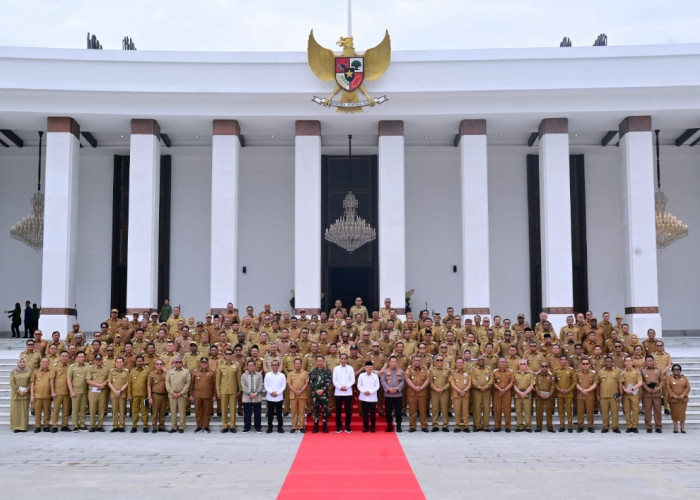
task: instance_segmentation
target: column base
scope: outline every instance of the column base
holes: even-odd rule
[[[624,321],[629,324],[630,332],[638,335],[640,342],[647,338],[647,332],[650,328],[655,330],[657,339],[662,337],[662,323],[660,313],[634,313],[632,314],[625,314]]]
[[[42,339],[46,340],[51,338],[51,334],[55,331],[60,332],[61,339],[65,339],[68,332],[72,330],[72,326],[77,318],[77,314],[54,314],[49,311],[49,313],[45,312],[43,307],[39,321],[39,328],[43,334]],[[67,310],[71,312],[76,310]]]

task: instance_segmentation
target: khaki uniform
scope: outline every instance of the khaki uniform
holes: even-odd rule
[[[677,375],[674,374],[666,379],[667,395],[676,397],[670,398],[671,417],[675,427],[679,421],[682,425],[685,423],[688,398],[690,391],[690,385],[687,377],[681,374]]]
[[[471,372],[472,382],[472,393],[474,425],[474,430],[486,430],[489,426],[489,422],[491,402],[491,389],[494,383],[494,379],[493,372],[484,366],[479,368],[478,364]]]
[[[642,394],[642,388],[640,387],[636,390],[636,394],[629,394],[625,392],[622,393],[623,411],[625,418],[627,428],[635,429],[638,428],[640,399]],[[630,385],[634,387],[639,382],[643,380],[641,372],[637,369],[632,367],[621,370],[620,375],[620,381],[624,389],[630,389]]]
[[[113,427],[116,429],[123,429],[125,425],[125,420],[127,396],[129,377],[129,371],[125,368],[120,370],[114,368],[110,370],[108,380],[110,385],[111,395],[110,393],[113,415]],[[122,391],[118,394],[114,391]]]
[[[417,415],[420,415],[421,427],[427,430],[427,404],[429,388],[427,387],[418,392],[409,386],[407,391],[409,414],[409,425],[411,429],[415,429],[417,422]],[[419,387],[423,386],[429,379],[429,373],[427,368],[421,365],[418,369],[412,365],[406,369],[406,379],[411,382],[414,386]]]
[[[518,429],[522,429],[531,430],[532,422],[532,397],[533,393],[532,391],[524,398],[514,392],[515,402],[516,420]],[[514,373],[514,386],[523,392],[535,384],[535,375],[530,371],[523,373],[519,371]],[[510,407],[508,407],[506,412],[510,413]],[[523,424],[523,416],[524,418],[524,427]]]
[[[35,349],[30,353],[25,350],[20,354],[19,358],[25,358],[26,362],[26,367],[32,372],[35,370],[39,369],[42,356],[42,354]],[[58,350],[57,353],[60,354],[61,350]]]
[[[555,383],[557,390],[557,402],[560,424],[560,429],[566,428],[565,421],[568,421],[568,429],[573,430],[573,403],[575,395],[576,377],[576,372],[570,366],[565,368],[558,368],[553,371],[555,379]]]
[[[657,367],[649,368],[643,367],[641,371],[644,382],[642,389],[642,406],[644,413],[646,429],[652,429],[652,410],[656,429],[662,429],[662,415],[661,411],[662,401],[662,391],[658,388],[662,388],[665,382],[665,377],[661,370]]]
[[[535,386],[534,390],[536,398],[536,429],[541,430],[543,423],[543,415],[546,415],[546,424],[548,430],[553,430],[553,414],[556,395],[555,391],[556,387],[554,375],[549,371],[543,375],[540,371],[535,374]]]
[[[432,415],[432,424],[433,428],[437,428],[439,413],[442,413],[442,427],[447,428],[449,423],[450,395],[449,391],[450,385],[450,371],[445,368],[432,367],[430,371],[431,407]]]
[[[309,372],[302,369],[298,371],[294,370],[287,375],[287,383],[289,387],[298,391],[304,389],[299,395],[289,389],[289,396],[291,405],[292,425],[292,429],[300,430],[305,427],[305,415],[306,405],[309,394],[308,388],[309,382]]]
[[[88,401],[87,399],[88,389],[87,379],[89,374],[89,365],[85,364],[81,365],[75,364],[68,367],[67,378],[71,382],[75,395],[72,399],[72,421],[74,427],[82,428],[86,428],[86,413]]]
[[[130,399],[130,403],[133,428],[137,428],[140,416],[144,429],[148,429],[148,408],[145,403],[146,398],[148,394],[148,382],[149,370],[145,365],[141,368],[135,368],[129,371],[129,384],[127,390],[127,398]]]
[[[603,429],[608,429],[610,425],[610,413],[612,413],[612,429],[619,429],[619,402],[615,398],[615,394],[619,391],[620,370],[614,367],[608,369],[604,368],[597,372],[598,390],[600,398],[600,404],[603,421]]]
[[[456,370],[451,373],[449,381],[452,387],[452,401],[455,414],[455,428],[468,431],[469,427],[470,399],[470,392],[471,376],[464,368],[462,371]],[[464,395],[460,395],[460,391],[466,390]]]
[[[213,408],[213,404],[216,393],[216,374],[208,367],[205,369],[201,367],[193,371],[191,375],[191,381],[189,393],[194,400],[196,427],[203,429],[208,429]]]
[[[149,373],[147,382],[147,386],[152,399],[152,426],[154,430],[165,430],[165,414],[167,398],[166,379],[167,372],[165,369],[161,372],[154,370]]]
[[[496,430],[500,430],[503,416],[505,417],[505,429],[511,429],[511,418],[512,386],[515,380],[514,373],[506,368],[494,370],[493,400],[494,420]],[[504,389],[508,388],[505,392],[501,392],[496,388]]]
[[[587,417],[588,424],[588,428],[592,430],[594,423],[594,411],[596,394],[595,390],[588,393],[577,392],[578,427],[582,429],[584,422],[584,417]],[[584,389],[588,389],[594,385],[597,381],[596,373],[592,370],[585,373],[581,371],[576,372],[577,385]]]
[[[166,379],[166,389],[168,393],[171,416],[171,421],[172,429],[180,430],[184,430],[186,422],[186,409],[188,405],[188,396],[191,380],[191,374],[187,369],[183,368],[179,369],[173,368],[167,372]],[[181,395],[175,398],[175,394]]]
[[[216,374],[216,391],[221,399],[222,421],[222,429],[236,428],[237,402],[237,396],[240,391],[240,382],[241,370],[239,364],[234,361],[230,363],[222,362],[218,364]]]
[[[50,377],[53,381],[53,389],[52,393],[56,393],[53,399],[53,405],[52,426],[56,427],[58,423],[59,410],[62,412],[62,426],[65,427],[68,425],[68,415],[71,411],[71,400],[67,384],[67,379],[68,365],[62,365],[60,361],[51,367]]]
[[[35,428],[43,427],[47,429],[50,425],[51,395],[50,380],[50,370],[45,370],[38,369],[33,371],[31,381],[31,393],[35,399],[34,407],[35,413]]]
[[[110,390],[106,383],[109,378],[110,368],[103,363],[102,367],[95,366],[91,366],[86,380],[99,384],[105,384],[103,389],[90,385],[88,395],[88,403],[91,420],[91,428],[101,428],[103,425],[104,417],[107,407],[109,398]]]

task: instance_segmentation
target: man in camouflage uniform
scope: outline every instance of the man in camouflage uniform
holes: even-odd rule
[[[319,433],[319,418],[321,415],[322,421],[322,433],[328,433],[328,419],[330,412],[328,405],[329,401],[330,388],[332,380],[332,374],[325,366],[324,357],[319,355],[316,359],[316,366],[309,374],[309,384],[311,389],[313,408],[313,420],[314,422],[313,433]]]

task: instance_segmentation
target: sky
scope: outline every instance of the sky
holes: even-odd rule
[[[0,46],[20,46],[66,48],[85,48],[87,31],[96,35],[105,50],[120,50],[122,37],[131,36],[138,50],[197,51],[305,51],[309,30],[314,29],[317,41],[330,48],[338,38],[347,34],[347,0],[0,0]],[[643,0],[489,0],[353,0],[353,40],[358,51],[377,45],[387,28],[390,32],[393,50],[554,47],[567,35],[575,46],[591,46],[599,34],[606,33],[610,46],[691,43],[700,43],[700,0],[675,0],[671,2]]]

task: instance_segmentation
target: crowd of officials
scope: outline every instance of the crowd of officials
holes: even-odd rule
[[[606,311],[599,322],[590,311],[571,316],[557,332],[543,312],[533,328],[520,313],[515,320],[475,316],[464,320],[449,307],[444,316],[423,311],[415,319],[410,312],[401,320],[387,298],[382,309],[369,313],[359,297],[348,311],[338,300],[331,312],[308,316],[302,309],[296,317],[287,312],[272,311],[268,303],[256,314],[251,306],[241,315],[232,306],[199,322],[165,303],[161,311],[121,318],[115,308],[89,342],[77,321],[66,335],[54,331],[47,340],[37,328],[11,374],[11,428],[15,433],[28,431],[30,410],[34,415],[34,432],[102,432],[105,413],[112,411],[114,432],[125,432],[127,409],[131,419],[130,431],[184,433],[187,414],[194,410],[197,432],[209,432],[210,417],[220,415],[223,433],[236,433],[236,417],[244,416],[243,432],[262,432],[262,400],[266,400],[267,432],[284,432],[283,417],[291,414],[291,432],[306,432],[306,416],[313,415],[313,432],[329,432],[328,419],[335,412],[335,432],[349,432],[356,400],[363,420],[363,432],[375,432],[376,412],[387,420],[386,432],[449,432],[449,417],[454,417],[453,432],[575,432],[594,432],[593,414],[602,413],[602,432],[620,433],[620,407],[623,413],[626,433],[638,433],[639,413],[643,413],[646,433],[662,433],[662,413],[671,414],[674,432],[685,433],[685,416],[690,386],[679,364],[674,364],[653,329],[641,340],[618,315],[613,323]],[[166,429],[165,416],[170,413],[170,429]],[[514,430],[511,421],[514,407],[516,419]]]

